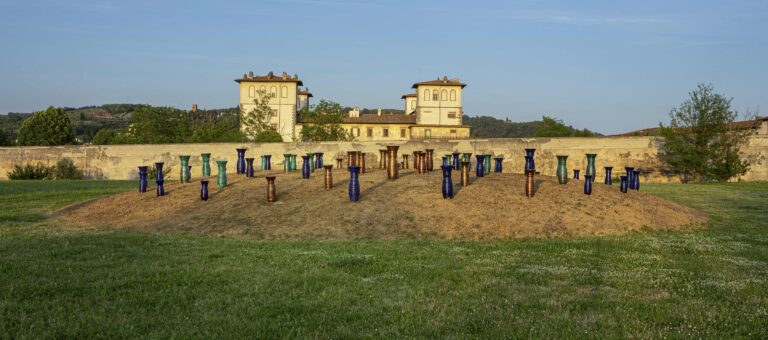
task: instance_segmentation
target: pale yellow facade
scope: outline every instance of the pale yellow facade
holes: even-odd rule
[[[296,123],[296,114],[299,100],[297,94],[299,85],[303,85],[296,75],[292,77],[286,74],[285,72],[281,75],[275,75],[271,72],[264,76],[253,76],[252,72],[240,79],[235,80],[240,84],[240,107],[245,112],[249,112],[255,107],[254,100],[259,99],[260,90],[272,95],[269,104],[273,111],[270,117],[269,123],[282,137],[284,142],[289,142],[294,141],[294,130]]]
[[[443,76],[443,79],[417,83],[412,86],[417,92],[401,96],[404,100],[405,114],[396,114],[360,115],[358,110],[352,110],[341,126],[357,141],[405,141],[413,139],[457,139],[470,138],[469,126],[462,125],[462,89],[466,86],[457,79],[449,79]],[[270,120],[270,125],[279,132],[285,142],[300,141],[302,125],[298,116],[298,111],[309,106],[309,99],[313,95],[306,89],[302,90],[303,83],[297,75],[291,76],[284,72],[280,75],[275,75],[271,72],[262,76],[254,76],[252,71],[235,80],[240,86],[240,107],[246,113],[255,107],[254,102],[262,91],[274,95],[269,104],[273,111]]]

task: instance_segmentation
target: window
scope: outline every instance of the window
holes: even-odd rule
[[[456,112],[449,112],[448,114],[448,118],[455,119],[457,117]]]
[[[359,128],[355,127],[353,128],[352,129],[352,135],[355,137],[359,137],[360,133]]]
[[[425,101],[429,101],[430,99],[430,91],[428,90],[424,90],[424,99]]]
[[[277,96],[277,90],[276,86],[272,86],[270,89],[270,92],[275,99]]]
[[[268,93],[266,91],[266,87],[262,85],[259,90],[261,92],[266,93],[264,94]]]
[[[367,128],[367,137],[373,137],[373,129],[371,128]]]
[[[450,132],[451,137],[454,137],[455,138],[457,134],[455,129],[451,129]]]
[[[389,132],[388,128],[384,128],[382,132],[384,138],[385,137],[389,137]]]
[[[424,134],[425,138],[431,138],[431,129],[425,129]]]
[[[250,87],[249,85],[249,97],[253,98],[254,96],[255,98],[255,86],[251,85]]]
[[[455,90],[451,90],[450,93],[450,101],[456,101],[456,92]]]
[[[434,89],[436,90],[433,90],[432,95],[433,101],[438,101],[439,99],[439,97],[438,90]]]
[[[273,117],[277,117],[278,115],[278,110],[276,109],[272,109],[272,111],[271,116]]]
[[[401,129],[400,132],[400,136],[401,138],[405,138],[406,136],[406,129]]]
[[[447,92],[446,90],[442,90],[441,93],[441,100],[445,101],[449,98],[446,97],[448,97]]]

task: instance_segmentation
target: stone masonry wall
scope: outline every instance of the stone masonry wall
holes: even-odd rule
[[[216,173],[215,160],[224,159],[228,160],[227,172],[234,172],[237,156],[235,148],[247,147],[246,157],[254,157],[258,169],[259,155],[270,154],[273,169],[283,169],[283,153],[299,154],[297,165],[301,166],[301,155],[310,152],[324,152],[324,164],[335,164],[334,159],[338,157],[346,158],[346,151],[357,150],[366,152],[366,165],[374,168],[378,165],[379,149],[385,149],[387,145],[400,145],[399,155],[406,154],[412,155],[414,150],[434,149],[435,164],[439,164],[441,155],[455,151],[466,152],[481,153],[490,152],[504,157],[504,172],[523,173],[525,148],[537,148],[535,160],[537,170],[544,175],[554,176],[557,167],[556,154],[567,154],[569,174],[574,169],[585,169],[586,162],[585,153],[596,153],[597,176],[600,181],[604,175],[603,166],[614,166],[614,177],[626,166],[640,168],[643,182],[680,182],[680,176],[667,168],[656,158],[661,140],[654,137],[596,137],[591,138],[533,138],[452,140],[444,141],[372,142],[273,143],[267,144],[241,143],[132,145],[36,147],[20,147],[0,148],[0,179],[7,179],[7,174],[16,165],[41,162],[52,165],[64,157],[70,158],[85,171],[89,178],[120,180],[137,178],[137,166],[162,161],[172,168],[168,178],[172,180],[178,178],[179,155],[192,155],[190,162],[193,178],[200,178],[201,153],[211,153],[212,175]],[[747,154],[764,158],[761,164],[755,164],[741,180],[764,181],[768,179],[768,136],[754,136],[745,150]]]

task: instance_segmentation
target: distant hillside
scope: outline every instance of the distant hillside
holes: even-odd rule
[[[522,122],[513,122],[508,119],[502,120],[497,118],[486,116],[464,116],[463,123],[471,126],[471,136],[482,138],[510,138],[533,137],[576,137],[599,136],[600,134],[586,129],[580,130],[566,125],[560,120],[545,116],[540,121]]]

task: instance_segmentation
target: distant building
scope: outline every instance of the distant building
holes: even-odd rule
[[[356,141],[374,141],[424,139],[446,139],[469,138],[470,127],[462,124],[462,89],[467,85],[456,79],[443,78],[430,81],[419,82],[412,85],[416,92],[402,96],[405,107],[405,114],[382,114],[380,108],[376,114],[360,114],[359,108],[352,109],[343,120],[342,127],[352,135]],[[298,113],[304,108],[309,107],[309,99],[312,95],[307,88],[301,89],[304,84],[296,74],[292,77],[284,72],[279,77],[270,72],[263,76],[254,76],[252,71],[235,80],[240,84],[240,107],[246,112],[252,109],[259,90],[273,94],[274,98],[269,103],[273,110],[270,123],[281,135],[286,142],[300,139],[302,125],[301,118]]]

